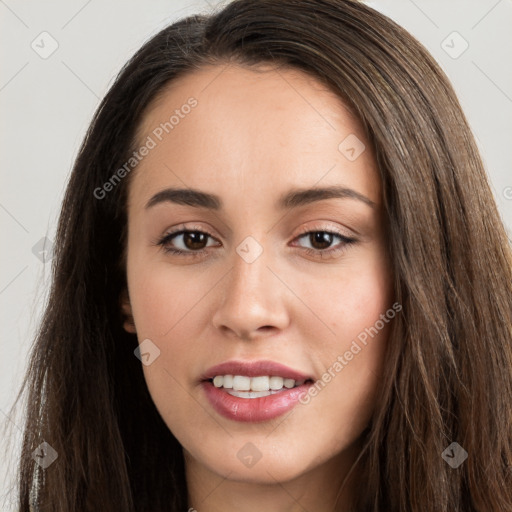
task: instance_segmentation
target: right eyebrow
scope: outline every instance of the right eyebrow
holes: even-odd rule
[[[219,211],[222,207],[222,200],[216,195],[200,191],[195,189],[167,188],[154,195],[148,202],[145,207],[147,209],[163,202],[171,202],[177,204],[188,205],[193,207],[209,209]]]

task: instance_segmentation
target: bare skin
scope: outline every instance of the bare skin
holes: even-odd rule
[[[296,70],[251,69],[220,65],[197,70],[175,81],[146,113],[138,133],[142,145],[149,135],[158,143],[138,165],[130,185],[128,212],[129,225],[127,271],[129,299],[123,308],[133,318],[134,326],[127,321],[124,328],[137,334],[139,343],[149,338],[160,350],[160,356],[144,369],[145,380],[159,413],[184,449],[190,506],[201,512],[235,510],[242,512],[348,511],[357,481],[357,470],[338,495],[339,489],[361,449],[361,434],[370,422],[383,365],[389,325],[379,330],[307,404],[298,403],[289,413],[265,422],[242,422],[222,417],[212,408],[199,379],[209,367],[230,360],[273,360],[320,380],[365,329],[373,326],[392,305],[392,276],[387,256],[381,185],[372,151],[355,119],[348,113],[338,97],[312,78]],[[277,206],[281,196],[296,188],[317,188],[332,186],[347,187],[368,199],[333,197],[283,210]],[[192,188],[218,196],[223,206],[217,210],[163,201],[146,208],[152,197],[168,187]],[[153,131],[192,96],[198,104],[158,141]],[[167,241],[167,246],[188,252],[184,255],[166,253],[158,241],[177,228],[208,233],[202,240],[181,234]],[[263,251],[250,264],[236,250],[249,235],[255,242],[250,249]],[[237,456],[245,445],[262,457],[250,468]],[[322,245],[306,232],[337,232]],[[353,138],[339,148],[341,142],[352,133]]]

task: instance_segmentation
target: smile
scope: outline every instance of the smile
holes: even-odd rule
[[[275,362],[269,361],[246,362],[232,361],[210,368],[201,378],[201,384],[209,403],[216,412],[225,418],[240,422],[261,422],[270,420],[286,413],[298,404],[300,398],[314,382],[314,378]]]

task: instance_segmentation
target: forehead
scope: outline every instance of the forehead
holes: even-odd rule
[[[230,64],[207,66],[189,73],[170,83],[152,103],[144,115],[138,130],[139,146],[151,139],[154,147],[141,161],[134,172],[131,195],[145,196],[170,184],[210,190],[219,194],[234,195],[264,193],[269,194],[295,186],[307,187],[343,184],[359,190],[379,203],[380,185],[372,152],[359,122],[350,112],[338,96],[316,79],[299,70],[263,66],[248,68]],[[345,152],[353,146],[357,152],[364,150],[356,160]]]

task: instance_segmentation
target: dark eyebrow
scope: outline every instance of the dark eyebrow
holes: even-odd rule
[[[188,205],[193,207],[210,209],[213,210],[220,210],[222,207],[222,201],[218,196],[193,189],[169,188],[161,191],[154,195],[148,202],[145,207],[147,209],[157,204],[164,202],[171,202],[177,204]]]
[[[318,201],[333,198],[350,198],[358,200],[373,208],[377,205],[374,202],[365,196],[352,189],[340,186],[329,186],[331,187],[294,189],[281,196],[277,205],[279,209],[291,209]],[[186,205],[198,208],[203,208],[217,211],[222,209],[223,203],[219,196],[194,189],[169,188],[159,192],[152,197],[146,205],[146,209],[163,202],[171,202],[177,204]]]
[[[282,196],[279,201],[278,206],[282,209],[291,209],[314,202],[327,199],[336,198],[350,198],[358,200],[373,208],[376,206],[375,202],[355,190],[341,186],[328,186],[330,187],[302,189],[294,189]]]

